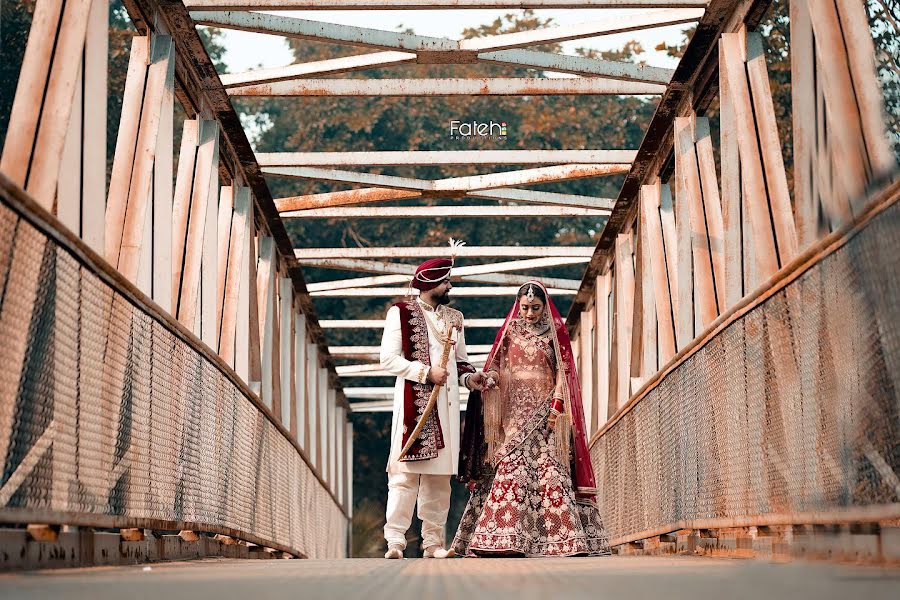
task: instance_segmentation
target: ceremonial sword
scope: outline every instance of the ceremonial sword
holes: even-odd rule
[[[434,409],[442,385],[435,384],[431,392],[428,402],[425,407],[421,416],[399,455],[398,460],[402,460],[408,452],[421,432],[428,417]],[[453,337],[453,331],[460,328],[459,324],[455,323],[448,323],[448,329],[446,334],[443,339],[443,351],[440,360],[440,368],[445,369],[449,359],[450,351],[454,344]]]

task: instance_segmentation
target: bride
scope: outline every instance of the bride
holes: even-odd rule
[[[459,478],[468,484],[471,494],[453,542],[455,553],[465,556],[560,556],[609,554],[609,548],[596,503],[596,488],[586,440],[581,395],[567,329],[542,283],[533,280],[520,288],[514,305],[497,336],[484,368],[488,379],[481,399],[473,392],[469,400],[460,458]]]

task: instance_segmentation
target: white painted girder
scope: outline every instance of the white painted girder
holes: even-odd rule
[[[363,288],[350,288],[338,290],[329,290],[309,293],[313,297],[397,297],[406,295],[408,291],[418,293],[415,289],[409,290],[405,287],[365,287]],[[490,297],[513,296],[519,291],[519,286],[474,286],[470,287],[454,287],[451,296],[462,297]],[[563,296],[571,296],[576,294],[577,290],[567,289],[549,288],[548,292],[552,295]]]
[[[399,284],[405,285],[410,283],[411,275],[379,275],[381,276],[361,277],[312,283],[307,285],[307,291],[312,292],[319,292],[368,287],[387,286]],[[524,275],[500,274],[482,274],[484,275],[455,276],[454,280],[460,279],[469,282],[514,285],[520,286],[530,281],[531,277]],[[580,287],[581,281],[561,278],[542,278],[542,282],[548,287],[576,290]]]
[[[402,190],[386,188],[362,188],[350,190],[298,196],[276,199],[276,207],[282,214],[293,211],[314,210],[336,207],[406,199],[420,198],[425,192],[421,190]],[[488,190],[471,190],[464,193],[463,197],[497,200],[598,210],[612,210],[616,199],[585,196],[512,188]],[[432,194],[437,197],[442,194]]]
[[[561,42],[605,35],[609,35],[639,30],[693,22],[703,17],[704,9],[666,9],[641,13],[610,16],[602,20],[550,27],[544,27],[538,29],[460,40],[458,45],[461,50],[472,50],[480,52],[500,50]]]
[[[409,207],[344,207],[300,210],[279,213],[282,219],[317,219],[378,218],[436,218],[445,217],[460,218],[513,217],[517,218],[532,217],[599,217],[608,216],[612,209],[593,209],[564,206],[536,206],[431,206]]]
[[[433,181],[408,177],[402,177],[316,167],[263,167],[263,172],[268,175],[376,186],[378,187],[425,192],[464,192],[505,187],[571,180],[576,179],[628,173],[631,167],[630,163],[614,164],[569,164],[501,172],[479,175],[441,179]]]
[[[345,357],[349,355],[368,354],[373,354],[378,355],[380,352],[380,346],[329,346],[329,355],[336,357]],[[493,346],[490,344],[482,345],[467,345],[467,351],[473,354],[488,354]]]
[[[458,276],[470,276],[506,272],[511,271],[553,267],[586,263],[590,261],[590,257],[551,257],[499,262],[461,267],[455,267],[452,272],[454,278]],[[309,258],[300,260],[301,265],[381,274],[390,273],[411,277],[415,271],[414,265],[371,260],[331,258],[321,259]],[[435,249],[438,256],[445,254],[447,249]]]
[[[458,78],[436,79],[303,79],[235,87],[228,90],[229,95],[236,96],[267,97],[297,96],[306,97],[415,97],[470,96],[527,96],[550,95],[661,95],[667,87],[662,84],[595,78]]]
[[[459,40],[324,22],[259,12],[227,11],[192,12],[191,16],[198,24],[316,41],[325,41],[377,49],[437,53],[474,53],[503,50],[555,43],[687,23],[699,20],[705,10],[701,8],[676,8],[612,16],[596,21],[546,27],[532,30]]]
[[[566,73],[584,76],[602,77],[619,80],[666,84],[671,80],[674,70],[620,61],[613,61],[520,49],[507,50],[478,53],[477,58],[479,62],[535,68],[558,73]]]
[[[230,88],[250,84],[265,83],[317,76],[330,75],[376,68],[382,68],[416,61],[416,54],[404,52],[386,51],[317,61],[313,61],[277,67],[256,69],[234,74],[221,74],[220,78],[225,88]]]
[[[557,9],[656,8],[704,8],[709,0],[377,0],[184,0],[184,5],[193,11],[216,10],[433,10],[460,9]]]
[[[302,261],[306,259],[355,259],[390,258],[428,258],[448,255],[448,248],[443,247],[374,247],[352,248],[295,248],[295,257]],[[517,257],[583,257],[590,258],[594,254],[595,247],[565,246],[464,246],[456,250],[457,257],[472,258]]]
[[[321,320],[319,323],[322,328],[329,329],[383,329],[385,321],[381,319],[347,319],[345,320]],[[491,318],[475,319],[466,318],[463,325],[467,328],[497,328],[503,325],[504,319]]]
[[[256,153],[257,162],[262,167],[352,167],[409,166],[529,165],[596,164],[621,163],[632,163],[637,154],[636,150],[491,150],[431,151],[381,151],[359,152],[296,152]]]

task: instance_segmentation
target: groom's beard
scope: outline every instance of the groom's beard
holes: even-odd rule
[[[450,303],[450,295],[449,291],[442,295],[435,298],[436,305],[446,305]]]

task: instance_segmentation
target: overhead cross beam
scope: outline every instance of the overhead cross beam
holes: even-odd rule
[[[419,198],[427,194],[423,191],[390,189],[386,188],[363,188],[357,189],[281,198],[276,200],[276,205],[282,216],[292,211],[301,211],[370,203]],[[459,195],[463,198],[474,198],[580,208],[606,211],[613,208],[616,201],[612,199],[512,188],[487,190],[472,190]],[[432,193],[436,197],[451,197],[450,193]]]
[[[309,259],[361,259],[384,258],[427,258],[446,255],[448,251],[447,247],[374,247],[352,248],[307,248],[295,249],[295,257],[302,261]],[[525,257],[570,257],[589,258],[593,255],[594,247],[564,246],[464,246],[455,250],[457,257],[466,258]]]
[[[381,319],[361,319],[357,320],[323,320],[319,322],[323,328],[330,329],[379,329],[383,328],[385,324],[385,320]],[[487,318],[483,319],[465,319],[464,326],[468,328],[498,328],[503,325],[504,319],[496,319]],[[338,371],[339,375],[342,372]]]
[[[491,263],[454,268],[451,275],[452,279],[472,277],[471,281],[480,281],[474,277],[513,271],[555,267],[587,263],[590,259],[586,257],[549,257]],[[381,274],[388,274],[403,275],[408,278],[415,274],[415,265],[369,260],[333,258],[321,259],[299,259],[302,265],[324,268]]]
[[[215,11],[190,13],[197,24],[259,33],[279,35],[297,39],[328,42],[393,51],[440,53],[469,53],[488,52],[568,41],[693,22],[702,17],[704,9],[669,9],[608,17],[602,20],[459,40],[324,22],[258,12]]]
[[[349,288],[337,290],[328,290],[309,293],[313,297],[394,297],[408,295],[409,289],[405,287],[364,287],[360,288]],[[457,297],[484,297],[515,296],[520,286],[472,286],[470,287],[454,287],[452,294]],[[577,293],[577,289],[569,289],[549,288],[548,292],[552,295],[559,296],[571,296]]]
[[[493,188],[517,186],[627,173],[630,169],[630,163],[616,164],[579,164],[559,165],[479,175],[431,180],[313,167],[268,167],[263,169],[264,174],[308,179],[367,185],[400,190],[402,194],[374,192],[364,189],[330,193],[325,199],[327,203],[315,202],[316,198],[300,197],[285,201],[279,207],[279,211],[316,208],[371,201],[381,201],[420,197],[450,197],[466,195],[492,199],[528,200],[535,197],[526,193],[504,198],[502,193],[498,197]],[[558,202],[569,206],[574,205],[570,196],[559,194]],[[613,208],[607,202],[588,203],[587,208]]]
[[[309,292],[320,292],[369,287],[383,286],[409,283],[412,275],[379,275],[381,276],[361,277],[327,281],[308,284],[307,288]],[[458,276],[462,281],[522,286],[533,278],[524,275],[504,274]],[[575,280],[559,278],[542,278],[542,282],[548,287],[577,290],[580,284],[580,280]]]
[[[459,151],[413,151],[329,152],[296,152],[256,153],[257,160],[261,167],[370,167],[393,166],[535,165],[587,164],[613,164],[632,163],[637,151],[627,150],[481,150],[473,151],[463,150]]]
[[[377,2],[370,0],[184,0],[184,5],[193,11],[220,10],[351,10],[419,10],[465,9],[573,9],[676,8],[704,8],[709,0],[381,0]]]
[[[553,206],[420,206],[416,207],[342,207],[281,212],[281,219],[309,219],[386,218],[425,218],[432,219],[444,217],[461,218],[485,218],[489,217],[506,218],[541,217],[605,217],[611,213],[611,209],[592,209],[577,207]]]
[[[221,78],[224,86],[229,88],[361,71],[405,64],[457,64],[486,63],[537,69],[560,73],[647,83],[667,84],[675,70],[633,63],[520,49],[511,49],[491,52],[482,52],[472,55],[465,53],[439,53],[386,51],[292,64],[284,66],[256,69],[234,74],[223,74]]]
[[[322,97],[351,97],[470,96],[525,96],[548,95],[657,95],[665,92],[666,86],[661,84],[612,80],[596,78],[453,78],[449,79],[303,79],[237,87],[228,90],[229,95],[270,97],[287,96]]]
[[[558,54],[524,49],[531,46],[693,22],[702,16],[703,8],[670,8],[665,10],[616,16],[596,21],[459,40],[322,22],[256,12],[212,11],[191,13],[196,22],[206,25],[309,40],[333,42],[383,51],[373,53],[224,75],[221,79],[231,95],[241,96],[368,96],[538,95],[543,94],[662,94],[674,70],[624,62]],[[368,80],[376,87],[368,88],[358,80],[314,79],[321,76],[406,64],[471,64],[480,62],[536,69],[586,76],[590,81],[514,79],[478,79]]]

